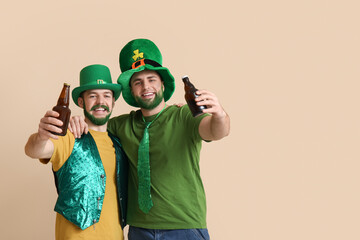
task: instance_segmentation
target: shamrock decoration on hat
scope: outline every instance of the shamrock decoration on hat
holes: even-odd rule
[[[117,81],[122,87],[122,91],[124,100],[130,105],[135,107],[139,107],[135,99],[132,95],[129,83],[133,74],[145,70],[153,70],[157,72],[160,76],[164,84],[165,89],[164,92],[164,99],[165,101],[169,100],[173,93],[175,89],[175,82],[173,77],[168,69],[162,66],[162,56],[160,51],[156,45],[151,41],[147,39],[135,39],[126,44],[121,51],[119,57],[120,67],[122,72],[119,77]]]

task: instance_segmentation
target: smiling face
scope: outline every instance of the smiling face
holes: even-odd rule
[[[143,109],[151,110],[155,108],[164,101],[163,94],[164,86],[160,76],[156,71],[148,70],[143,70],[145,71],[138,72],[133,75],[130,81],[131,90],[134,97],[139,106]]]
[[[96,89],[92,90],[88,90],[82,93],[82,97],[78,97],[78,102],[79,106],[83,108],[84,112],[85,118],[95,125],[100,126],[106,124],[112,112],[115,100],[113,96],[113,91],[106,89]]]

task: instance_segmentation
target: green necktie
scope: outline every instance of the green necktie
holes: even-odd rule
[[[153,203],[151,199],[150,188],[151,190],[150,183],[150,176],[149,153],[149,136],[148,129],[151,123],[152,122],[147,122],[145,127],[143,137],[140,143],[138,153],[138,168],[137,166],[139,182],[138,191],[138,199],[139,207],[144,213],[148,213],[152,207]]]
[[[150,126],[161,113],[165,108],[166,104],[163,109],[158,113],[153,121],[149,122],[145,122],[144,116],[142,117],[145,124],[144,134],[139,146],[138,153],[138,164],[137,168],[138,174],[138,199],[139,207],[144,213],[148,213],[153,206],[153,203],[151,197],[151,191],[150,170],[149,147],[149,134],[148,129]]]

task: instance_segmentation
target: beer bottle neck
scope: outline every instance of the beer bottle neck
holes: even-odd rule
[[[194,88],[194,85],[190,82],[188,78],[184,78],[186,79],[183,79],[183,81],[186,87],[187,86],[191,88]]]
[[[70,87],[68,85],[64,85],[63,89],[62,90],[58,99],[58,101],[57,105],[68,106],[69,106],[69,94],[70,96],[69,91]]]

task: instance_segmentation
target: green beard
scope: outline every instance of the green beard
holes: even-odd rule
[[[150,100],[142,100],[142,98],[140,97],[134,97],[140,108],[146,109],[149,110],[156,108],[162,101],[163,99],[163,87],[161,87],[161,91],[160,89],[155,95],[155,97],[152,101]]]
[[[107,115],[103,118],[97,118],[92,115],[88,112],[86,110],[85,101],[84,104],[84,113],[85,117],[89,119],[89,121],[98,126],[101,126],[107,123],[111,115],[112,111]],[[101,107],[109,111],[109,108],[107,106],[103,105],[97,105],[93,106],[91,110],[92,110],[98,107]]]

